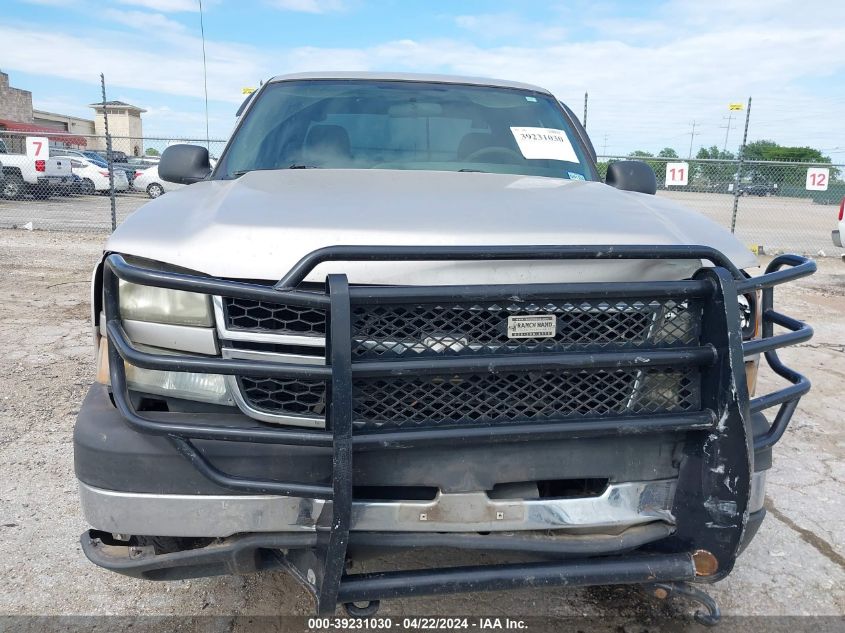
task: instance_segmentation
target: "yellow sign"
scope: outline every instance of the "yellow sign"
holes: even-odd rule
[[[244,95],[248,95],[253,93],[257,89],[250,87],[246,87],[242,88],[242,94]]]
[[[734,111],[740,111],[744,109],[744,105],[741,103],[730,103],[729,106],[729,110]]]

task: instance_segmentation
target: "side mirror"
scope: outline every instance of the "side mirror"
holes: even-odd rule
[[[205,179],[211,172],[211,167],[208,149],[200,146],[187,144],[178,144],[166,148],[162,154],[158,167],[159,176],[166,181],[181,184],[191,184]]]
[[[640,161],[620,161],[609,163],[605,183],[620,190],[637,192],[655,195],[657,188],[656,177],[654,171],[647,163]]]

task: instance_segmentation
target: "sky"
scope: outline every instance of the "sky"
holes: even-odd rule
[[[231,131],[243,89],[275,75],[307,70],[370,70],[448,73],[519,80],[546,87],[581,116],[585,92],[589,93],[587,127],[599,154],[622,154],[635,150],[658,151],[668,145],[684,156],[700,147],[715,145],[735,151],[741,141],[745,112],[729,112],[728,103],[752,100],[749,139],[820,148],[836,162],[845,162],[845,2],[826,0],[567,0],[524,1],[504,0],[203,0],[210,137],[225,138]],[[32,91],[35,108],[92,118],[87,104],[99,100],[99,73],[105,73],[109,97],[144,107],[144,136],[205,138],[205,118],[199,0],[0,0],[0,70],[9,73],[12,85]]]

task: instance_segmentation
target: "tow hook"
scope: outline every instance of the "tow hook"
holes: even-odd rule
[[[645,591],[651,595],[661,600],[681,596],[698,603],[706,609],[706,613],[699,610],[694,613],[695,621],[706,626],[714,626],[718,624],[721,618],[721,612],[715,600],[708,594],[702,590],[688,583],[682,582],[652,583],[644,586]]]

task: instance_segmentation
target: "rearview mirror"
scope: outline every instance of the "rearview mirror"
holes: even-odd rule
[[[605,183],[621,190],[638,192],[652,195],[656,193],[657,185],[655,173],[647,163],[640,161],[619,161],[609,163]]]
[[[211,172],[211,167],[208,149],[200,146],[187,144],[177,144],[166,148],[162,154],[158,167],[159,177],[166,181],[181,184],[191,184],[205,179]]]

